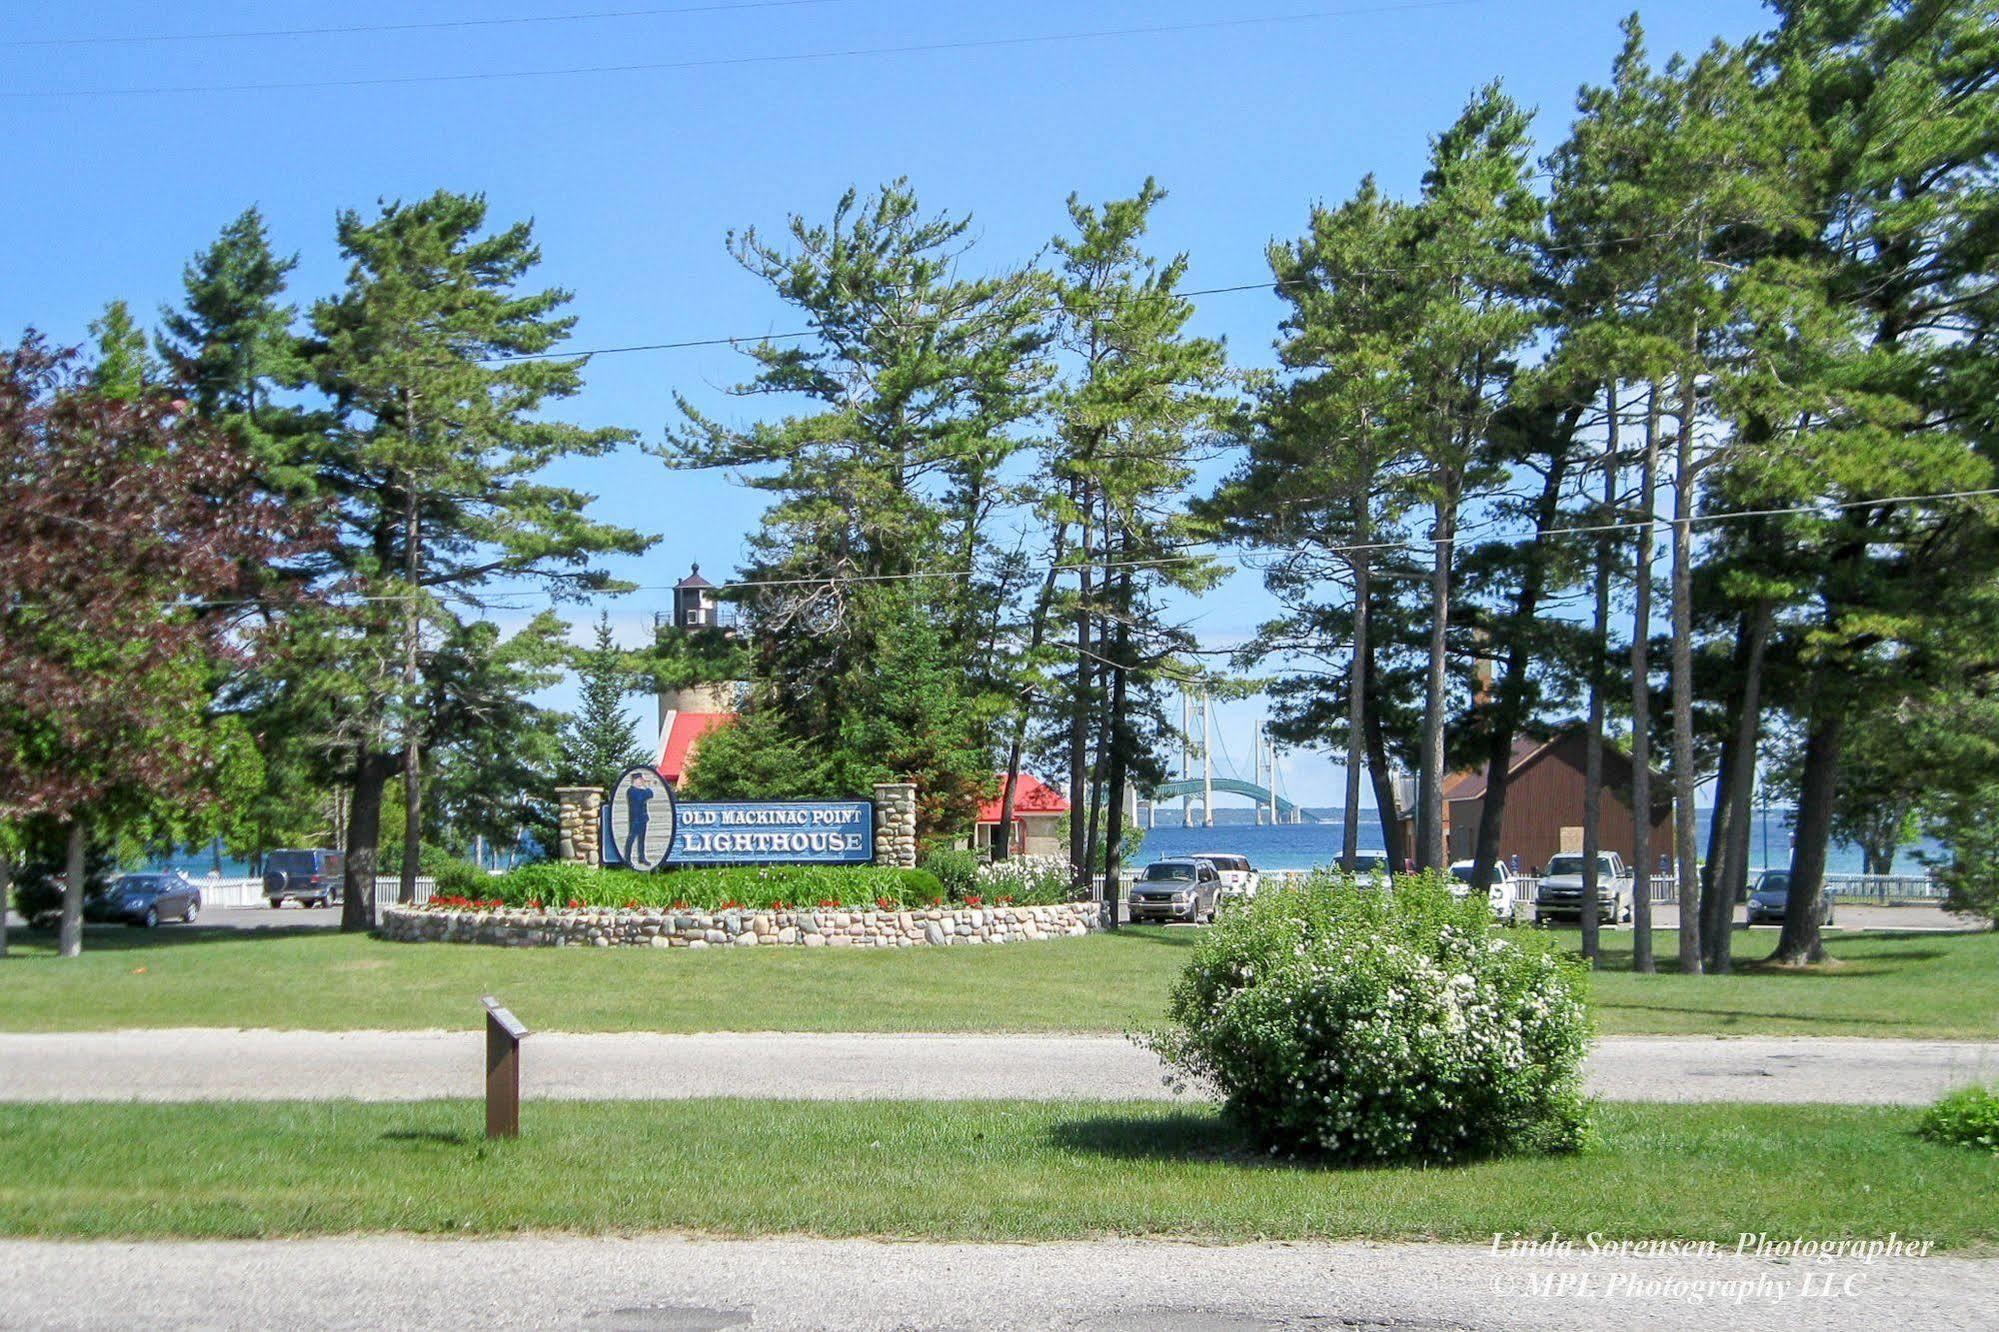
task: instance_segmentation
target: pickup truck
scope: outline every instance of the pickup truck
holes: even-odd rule
[[[1536,890],[1535,919],[1537,924],[1553,920],[1581,920],[1584,860],[1580,854],[1562,853],[1551,858]],[[1631,919],[1632,875],[1616,852],[1599,852],[1597,877],[1598,918],[1601,923],[1618,923]]]

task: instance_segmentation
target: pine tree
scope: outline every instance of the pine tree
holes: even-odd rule
[[[196,410],[243,442],[261,460],[265,484],[277,494],[310,494],[316,478],[304,455],[285,441],[303,427],[303,413],[273,401],[279,390],[300,388],[308,374],[294,326],[298,310],[283,299],[288,279],[297,267],[298,256],[280,257],[272,250],[260,210],[252,206],[228,224],[214,242],[182,268],[183,305],[163,308],[157,346],[173,378],[188,395]]]
[[[1337,208],[1314,207],[1306,236],[1269,246],[1267,254],[1278,297],[1290,306],[1276,347],[1281,372],[1257,385],[1257,408],[1246,424],[1245,457],[1200,512],[1237,540],[1273,549],[1263,580],[1286,613],[1261,629],[1244,665],[1272,655],[1344,663],[1344,675],[1313,669],[1284,674],[1273,686],[1273,736],[1309,745],[1346,740],[1343,864],[1351,866],[1358,847],[1361,785],[1370,774],[1386,849],[1400,843],[1400,813],[1386,754],[1413,762],[1416,748],[1412,725],[1383,694],[1381,658],[1402,650],[1390,641],[1411,616],[1388,613],[1393,584],[1375,577],[1383,551],[1403,536],[1401,519],[1412,502],[1406,487],[1409,458],[1387,423],[1409,391],[1399,352],[1411,336],[1409,286],[1383,257],[1397,253],[1408,241],[1409,207],[1382,196],[1371,176]]]
[[[1415,333],[1403,352],[1411,393],[1397,419],[1421,465],[1414,491],[1433,514],[1429,659],[1419,760],[1415,858],[1420,869],[1446,865],[1443,800],[1449,684],[1448,663],[1453,575],[1462,505],[1502,475],[1484,448],[1519,355],[1536,329],[1537,315],[1529,302],[1543,208],[1528,186],[1528,114],[1492,85],[1478,91],[1455,123],[1434,140],[1421,198],[1414,210],[1411,241],[1396,261],[1420,276],[1410,323]]]
[[[1193,304],[1177,290],[1188,265],[1184,254],[1160,262],[1142,248],[1151,213],[1166,194],[1149,178],[1135,196],[1095,206],[1070,198],[1073,232],[1056,238],[1060,341],[1077,363],[1076,373],[1052,393],[1048,411],[1057,423],[1053,472],[1061,483],[1083,567],[1075,600],[1077,680],[1082,685],[1094,669],[1101,683],[1078,688],[1072,698],[1071,783],[1085,772],[1101,772],[1082,807],[1072,802],[1071,863],[1093,867],[1103,846],[1105,923],[1115,926],[1125,790],[1161,780],[1158,739],[1168,726],[1158,691],[1176,659],[1191,646],[1186,633],[1163,621],[1158,596],[1166,588],[1201,591],[1220,577],[1208,560],[1187,553],[1196,529],[1178,497],[1192,477],[1195,463],[1224,436],[1235,408],[1223,345],[1188,333]]]
[[[559,313],[570,293],[518,289],[540,258],[527,222],[484,235],[484,198],[440,192],[414,203],[387,203],[373,220],[348,210],[338,217],[339,246],[351,263],[345,291],[312,309],[311,374],[330,403],[330,420],[308,459],[338,503],[342,530],[340,573],[364,597],[320,637],[338,694],[352,790],[344,928],[370,929],[384,787],[398,769],[403,776],[403,894],[412,890],[420,850],[426,663],[435,644],[455,638],[460,608],[479,606],[485,585],[536,582],[558,596],[614,586],[592,562],[604,553],[642,553],[651,540],[586,516],[590,495],[541,480],[542,468],[562,458],[599,455],[633,438],[628,430],[580,427],[549,418],[544,408],[580,391],[582,361],[550,356],[574,322]]]
[[[608,791],[622,772],[646,759],[634,735],[632,715],[623,708],[623,701],[633,690],[633,681],[611,631],[608,614],[600,614],[592,647],[582,658],[579,674],[581,687],[578,711],[565,725],[562,738],[562,766],[564,782],[598,787]]]
[[[120,298],[107,303],[101,316],[90,323],[89,330],[95,339],[97,356],[90,373],[92,385],[107,398],[118,401],[135,401],[158,379],[158,368],[148,353],[145,333],[136,323],[126,302]]]

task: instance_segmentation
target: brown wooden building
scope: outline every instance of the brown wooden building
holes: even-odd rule
[[[1545,738],[1518,738],[1513,747],[1498,853],[1505,862],[1517,856],[1522,872],[1537,873],[1555,853],[1580,848],[1585,789],[1586,728],[1576,723]],[[1628,755],[1607,743],[1603,753],[1603,784],[1599,831],[1602,850],[1617,852],[1629,865],[1633,859],[1635,825],[1630,802],[1633,765]],[[1444,790],[1444,821],[1447,856],[1454,861],[1474,856],[1488,773],[1482,768],[1448,777]],[[1651,853],[1656,866],[1658,855],[1671,853],[1671,787],[1666,777],[1654,769],[1651,780],[1652,802]],[[1403,818],[1407,844],[1413,846],[1413,813]]]

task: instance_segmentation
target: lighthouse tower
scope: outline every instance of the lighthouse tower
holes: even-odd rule
[[[737,682],[705,682],[661,691],[658,696],[659,742],[656,766],[668,781],[678,786],[693,750],[702,735],[734,718],[744,686]],[[670,622],[661,616],[660,633],[680,635],[732,635],[734,631],[724,625],[716,586],[700,575],[698,563],[673,587]]]

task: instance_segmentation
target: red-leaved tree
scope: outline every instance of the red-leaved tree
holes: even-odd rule
[[[311,510],[277,503],[258,485],[254,461],[226,435],[195,416],[173,391],[147,389],[125,397],[93,386],[74,352],[53,349],[34,333],[0,355],[0,825],[47,818],[67,828],[68,859],[59,948],[64,957],[79,953],[87,823],[161,801],[195,807],[214,798],[214,771],[224,733],[210,710],[220,669],[256,650],[282,581],[275,573],[316,546],[319,517]]]

